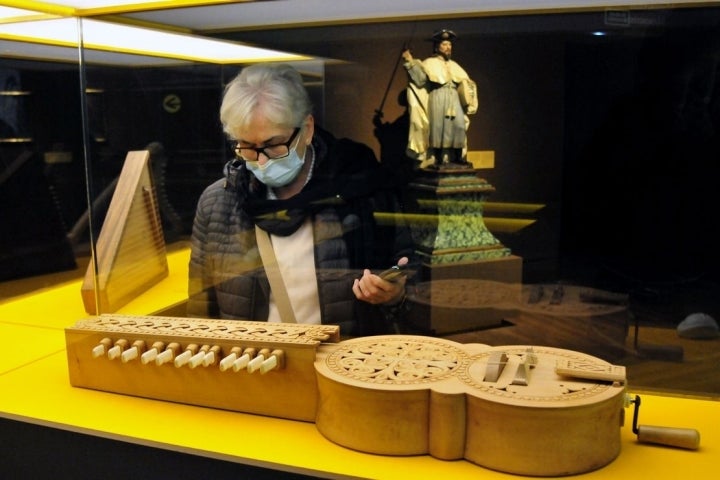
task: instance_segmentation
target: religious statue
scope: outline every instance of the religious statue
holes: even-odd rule
[[[444,29],[434,33],[432,37],[434,55],[422,61],[414,59],[409,49],[403,51],[404,66],[408,73],[409,81],[407,93],[407,99],[410,111],[410,124],[407,149],[409,154],[421,160],[424,164],[431,162],[431,167],[438,168],[448,164],[465,167],[472,167],[467,160],[467,139],[466,132],[470,122],[468,115],[476,113],[477,107],[477,89],[475,83],[458,63],[451,59],[453,43],[458,36],[452,31]]]

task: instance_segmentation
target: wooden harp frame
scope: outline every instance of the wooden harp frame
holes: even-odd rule
[[[148,150],[128,152],[114,192],[90,263],[81,288],[81,294],[86,312],[90,314],[109,313],[114,312],[169,275],[165,242],[150,162],[151,156]]]

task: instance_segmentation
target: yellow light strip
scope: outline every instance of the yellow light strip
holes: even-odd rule
[[[77,47],[79,38],[78,33],[78,24],[76,18],[61,18],[63,19],[50,20],[32,21],[0,25],[0,38],[16,41],[22,41],[68,47]]]
[[[57,18],[57,15],[22,9],[4,6],[0,6],[0,24],[5,23],[9,23],[33,20],[39,20],[44,19]]]
[[[504,202],[489,202],[487,201],[482,203],[483,212],[488,213],[504,213],[527,214],[533,214],[544,208],[545,204],[518,203]],[[477,204],[475,200],[443,200],[419,199],[417,202],[419,206],[426,209],[433,208],[437,208],[442,204],[448,205],[455,208],[461,207],[464,208],[474,208]]]
[[[12,0],[4,0],[3,5],[50,14],[64,16],[89,16],[163,9],[246,2],[255,0],[212,0],[208,1],[196,0],[159,0],[155,1],[135,0],[71,0],[52,2],[54,1]]]
[[[497,218],[495,217],[484,217],[485,226],[493,233],[516,233],[528,227],[536,222],[536,220],[528,219]]]
[[[310,57],[201,37],[113,23],[90,19],[81,19],[84,48],[106,51],[222,64],[273,61],[298,61],[311,59]],[[78,46],[78,23],[76,18],[57,19],[9,24],[0,24],[0,38],[17,41],[22,41],[60,46]]]
[[[75,14],[75,9],[66,5],[58,4],[52,4],[43,2],[16,0],[3,1],[3,5],[9,7],[13,7],[18,9],[29,10],[46,14],[61,16],[71,16]]]
[[[438,215],[432,214],[375,212],[374,217],[378,223],[385,225],[395,225],[399,224],[415,226],[435,226],[438,222]],[[494,217],[483,217],[484,225],[492,232],[497,233],[515,233],[537,222],[533,219],[525,219]]]
[[[531,214],[535,213],[545,208],[546,204],[518,203],[506,202],[484,202],[483,204],[484,212],[489,213],[508,213]]]
[[[77,6],[76,15],[81,16],[92,16],[123,13],[128,13],[151,10],[168,9],[199,6],[250,2],[256,0],[218,0],[212,1],[190,0],[161,0],[155,1],[133,0],[124,2],[115,0],[77,0],[75,1],[62,2]]]

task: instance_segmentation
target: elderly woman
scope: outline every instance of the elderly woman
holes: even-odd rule
[[[348,335],[363,335],[388,332],[404,300],[406,279],[402,276],[389,281],[371,272],[407,262],[412,250],[409,232],[395,223],[393,215],[374,215],[379,212],[392,213],[396,206],[379,164],[368,147],[346,139],[337,139],[315,124],[310,100],[299,73],[289,65],[257,64],[246,68],[227,85],[220,110],[220,117],[225,133],[233,141],[236,158],[225,165],[225,177],[209,186],[200,197],[192,230],[188,313],[193,316],[341,325],[341,332]]]

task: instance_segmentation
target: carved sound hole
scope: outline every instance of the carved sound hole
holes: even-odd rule
[[[334,352],[327,359],[328,367],[337,373],[370,383],[389,384],[406,384],[432,382],[446,377],[458,368],[464,358],[463,352],[441,343],[423,342],[399,339],[399,340],[378,341],[352,344],[351,342],[343,348]]]

